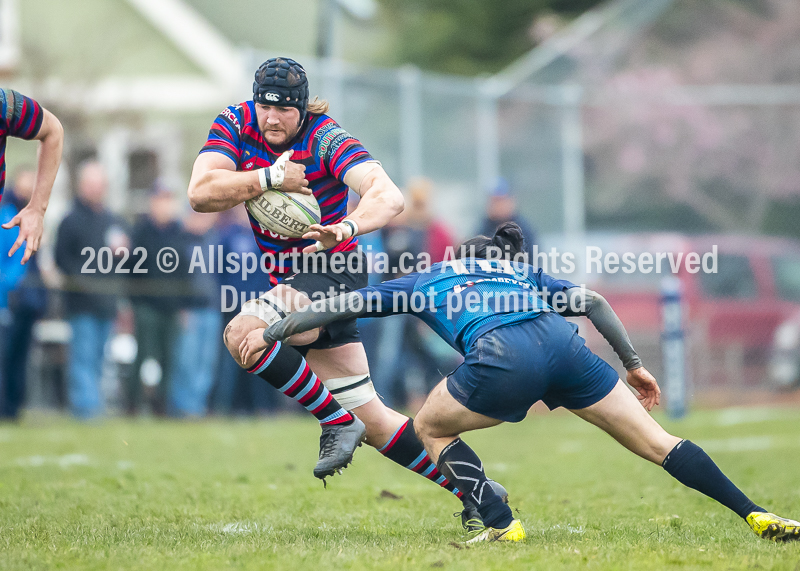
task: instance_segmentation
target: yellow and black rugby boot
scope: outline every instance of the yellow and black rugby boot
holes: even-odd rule
[[[766,512],[752,512],[746,518],[747,523],[756,534],[763,538],[775,541],[781,541],[800,540],[800,522],[788,519],[782,518],[774,514]]]
[[[469,544],[481,542],[492,542],[496,541],[509,542],[519,542],[525,540],[525,532],[520,520],[514,519],[507,527],[502,529],[488,528],[488,527],[466,542]]]
[[[461,517],[462,523],[462,527],[469,533],[474,533],[485,529],[481,516],[474,502],[469,499],[463,499],[463,511],[454,513],[454,517]],[[498,495],[505,504],[509,503],[507,490],[498,482],[488,479],[488,481],[494,493]]]

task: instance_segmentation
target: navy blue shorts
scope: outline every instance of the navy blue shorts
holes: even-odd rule
[[[596,403],[609,394],[620,378],[615,370],[586,347],[584,339],[578,335],[578,326],[553,313],[544,313],[535,319],[495,329],[479,337],[471,346],[463,364],[447,377],[447,389],[455,399],[471,411],[504,421],[517,422],[522,421],[533,404],[541,399],[551,410],[561,406],[570,409],[581,409]]]

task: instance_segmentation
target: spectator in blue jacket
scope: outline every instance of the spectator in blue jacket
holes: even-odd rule
[[[174,360],[175,366],[170,401],[170,410],[173,415],[184,417],[201,417],[205,415],[218,364],[221,345],[219,341],[222,334],[222,317],[220,311],[220,277],[214,266],[204,268],[210,270],[205,272],[196,267],[189,273],[190,263],[196,253],[203,255],[210,266],[209,248],[216,250],[219,243],[219,236],[214,226],[217,219],[217,213],[200,213],[191,211],[184,221],[184,244],[180,256],[185,261],[178,270],[185,276],[186,292],[180,314],[180,328]]]
[[[45,313],[47,306],[47,293],[43,285],[36,255],[25,265],[21,264],[25,249],[20,248],[11,258],[0,254],[0,311],[4,314],[0,319],[6,326],[0,325],[0,380],[0,419],[17,420],[25,397],[27,361],[35,322]],[[12,187],[7,191],[0,209],[0,220],[10,220],[29,203],[35,187],[36,171],[30,167],[17,171]],[[14,229],[0,234],[0,252],[8,252],[20,230]]]

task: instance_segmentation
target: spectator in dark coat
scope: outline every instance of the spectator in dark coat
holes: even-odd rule
[[[159,186],[150,198],[148,214],[140,219],[132,231],[132,251],[142,247],[147,257],[139,267],[141,273],[131,273],[130,292],[134,315],[137,355],[132,374],[127,380],[125,407],[128,414],[135,414],[143,402],[144,393],[143,386],[147,388],[147,399],[153,412],[160,416],[166,415],[175,347],[179,331],[178,315],[183,299],[187,294],[187,284],[184,271],[180,271],[181,263],[185,269],[190,260],[181,260],[177,270],[171,270],[168,266],[170,258],[158,256],[163,248],[173,248],[179,258],[185,240],[182,228],[177,218],[177,203],[172,192]],[[138,263],[140,256],[132,256],[133,263]]]
[[[119,259],[114,255],[119,249],[129,247],[128,237],[122,222],[106,208],[107,177],[103,165],[92,160],[82,165],[79,172],[77,197],[71,210],[61,223],[57,232],[55,259],[57,266],[64,275],[64,305],[72,331],[69,349],[69,368],[67,378],[68,399],[72,413],[79,418],[90,418],[103,413],[100,386],[105,345],[117,313],[117,302],[120,291],[119,282],[113,273]]]

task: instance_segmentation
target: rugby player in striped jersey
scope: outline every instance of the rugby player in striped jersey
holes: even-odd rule
[[[17,238],[7,255],[12,256],[25,243],[25,248],[21,263],[25,264],[38,249],[43,231],[43,220],[52,188],[61,160],[63,144],[63,129],[58,119],[34,100],[10,89],[0,89],[0,200],[2,200],[6,176],[6,163],[5,158],[6,144],[8,136],[29,140],[36,140],[40,142],[34,190],[27,205],[18,212],[9,220],[0,220],[3,229],[9,230],[16,226],[19,227]]]
[[[263,227],[248,213],[258,247],[278,266],[260,284],[267,293],[244,304],[240,314],[231,321],[224,333],[224,342],[237,363],[303,405],[322,425],[319,460],[313,474],[322,479],[347,465],[362,439],[380,451],[384,456],[442,486],[460,498],[465,496],[437,470],[416,436],[412,420],[385,406],[374,390],[355,318],[333,324],[320,333],[299,335],[241,359],[238,346],[251,331],[263,329],[323,293],[352,291],[368,285],[365,255],[357,249],[357,235],[380,229],[405,208],[399,189],[361,143],[327,115],[328,103],[315,99],[310,101],[306,74],[302,66],[289,58],[272,58],[260,66],[255,75],[252,100],[231,106],[220,112],[194,165],[188,193],[192,207],[199,212],[214,212],[243,207],[242,203],[272,189],[314,195],[321,208],[321,225],[313,225],[303,238],[286,238]],[[337,255],[347,260],[344,269],[327,264],[308,271],[293,267],[286,253],[311,254],[322,250],[329,257]],[[474,504],[465,497],[462,521],[469,529],[481,524]],[[348,186],[361,196],[358,207],[347,217]]]

